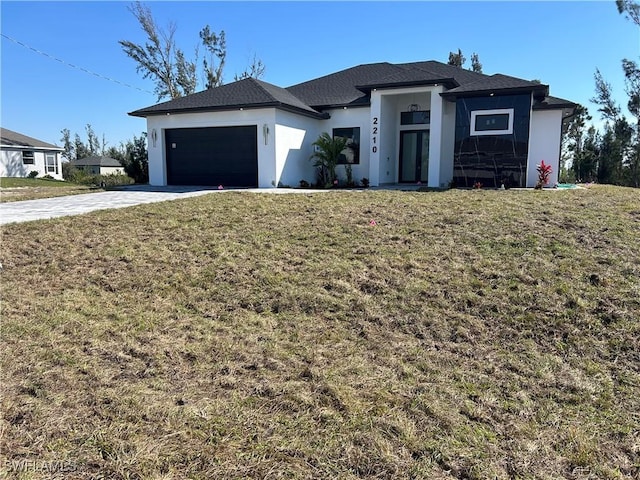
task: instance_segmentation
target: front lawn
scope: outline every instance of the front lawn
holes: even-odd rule
[[[232,192],[3,227],[0,246],[2,314],[0,450],[5,474],[14,479],[28,461],[67,466],[67,478],[151,479],[275,478],[576,479],[634,479],[640,475],[640,191],[612,186],[568,191],[331,192],[318,194],[273,195]],[[55,478],[41,470],[34,478]]]
[[[50,179],[35,178],[0,177],[0,202],[28,200],[47,198],[100,191],[105,191],[102,188],[76,184],[70,182]]]

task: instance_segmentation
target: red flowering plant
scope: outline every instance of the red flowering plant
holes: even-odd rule
[[[549,178],[552,171],[551,165],[547,164],[546,165],[543,159],[537,167],[538,177],[538,181],[535,187],[537,189],[541,189],[549,183]]]

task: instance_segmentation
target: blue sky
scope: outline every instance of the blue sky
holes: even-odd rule
[[[618,102],[626,106],[621,58],[639,59],[640,29],[618,14],[613,0],[602,2],[276,2],[148,2],[158,24],[165,26],[170,21],[177,23],[177,44],[190,53],[198,42],[198,31],[208,23],[215,31],[226,30],[228,57],[224,80],[231,83],[234,73],[242,72],[255,53],[266,65],[265,81],[284,87],[360,64],[385,61],[397,63],[425,60],[447,61],[449,51],[461,48],[466,57],[477,51],[486,73],[502,73],[526,79],[537,78],[550,85],[551,94],[586,105],[596,119],[596,107],[588,101],[594,94],[593,74],[598,67],[612,86]],[[127,8],[130,2],[0,2],[2,33],[69,63],[142,89],[130,88],[77,70],[1,38],[1,126],[59,145],[62,128],[83,134],[87,122],[113,146],[147,129],[145,120],[128,116],[127,112],[157,103],[151,80],[144,80],[117,42],[122,39],[144,42],[144,34]]]

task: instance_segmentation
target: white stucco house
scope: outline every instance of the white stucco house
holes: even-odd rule
[[[26,177],[33,171],[37,171],[39,177],[49,175],[56,179],[62,180],[62,155],[63,149],[52,144],[3,128],[0,135],[0,177]]]
[[[478,182],[486,186],[534,186],[537,180],[536,167],[542,159],[554,168],[550,184],[557,183],[563,117],[571,116],[576,105],[569,101],[549,96],[548,85],[499,74],[485,75],[434,61],[399,64],[381,63],[361,65],[285,88],[252,78],[246,79],[134,111],[129,114],[147,119],[150,181],[151,185],[209,185],[270,187],[282,184],[296,186],[302,179],[313,184],[317,177],[311,161],[313,143],[322,132],[349,138],[353,154],[343,156],[343,161],[352,165],[353,179],[367,178],[372,186],[399,183],[419,183],[430,187],[471,186]],[[338,166],[338,175],[344,177],[344,168]]]
[[[90,174],[97,175],[124,174],[124,168],[120,162],[113,158],[105,156],[91,156],[80,159],[73,160],[68,163],[73,166]]]

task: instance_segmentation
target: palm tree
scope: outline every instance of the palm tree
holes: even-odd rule
[[[318,168],[318,181],[321,186],[332,186],[336,178],[336,174],[335,169],[342,151],[346,148],[348,139],[341,137],[332,137],[324,131],[313,144],[316,148],[314,153],[311,157],[312,160],[315,159],[314,166]]]

